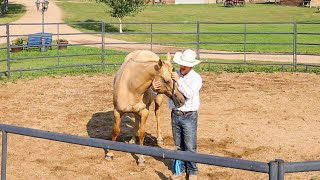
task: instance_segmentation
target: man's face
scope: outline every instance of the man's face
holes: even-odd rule
[[[192,68],[193,67],[189,67],[181,65],[180,66],[180,73],[183,75],[187,75],[185,74],[189,73]]]

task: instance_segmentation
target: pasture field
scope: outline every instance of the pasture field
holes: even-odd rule
[[[14,81],[22,78],[27,79],[31,79],[46,76],[58,76],[86,74],[90,74],[92,75],[101,73],[110,75],[116,72],[119,66],[123,61],[127,52],[122,51],[108,50],[105,51],[105,67],[101,67],[101,48],[82,46],[71,46],[66,50],[62,50],[58,51],[56,47],[53,47],[46,52],[40,52],[36,50],[24,51],[17,53],[11,53],[10,56],[11,59],[10,64],[11,70],[17,70],[19,69],[26,70],[34,68],[47,68],[43,70],[33,71],[23,71],[12,72],[9,80],[4,74],[0,74],[0,82],[4,83],[8,81]],[[244,61],[237,60],[207,59],[203,58],[203,63],[194,68],[199,72],[213,72],[220,73],[227,72],[234,73],[257,72],[306,72],[320,74],[320,69],[317,67],[311,67],[299,66],[294,70],[290,64],[278,62],[262,61],[247,61],[248,64],[239,65]],[[0,64],[0,70],[3,71],[7,70],[7,61],[4,60],[7,58],[6,50],[0,50],[0,59],[3,60]],[[85,64],[88,66],[76,67],[68,67],[57,69],[49,69],[54,67],[81,65]],[[59,55],[64,57],[54,57]],[[235,63],[233,64],[223,64],[225,63]],[[215,64],[205,64],[208,63],[217,63]],[[87,55],[89,54],[98,54],[96,55]],[[164,55],[161,59],[165,59]],[[275,64],[273,65],[265,65],[267,64]],[[31,58],[29,59],[22,59],[24,58]],[[17,58],[23,58],[18,60]],[[250,65],[251,62],[254,65]],[[284,66],[281,64],[287,64]]]
[[[282,159],[289,162],[315,160],[320,160],[320,133],[319,106],[320,100],[320,76],[315,74],[282,72],[284,73],[201,73],[204,85],[201,91],[201,107],[199,112],[198,143],[198,152],[215,155],[267,162],[276,159]],[[76,76],[64,76],[44,77],[31,80],[18,80],[0,85],[0,119],[2,123],[87,137],[110,139],[113,121],[112,108],[112,75],[78,75]],[[169,164],[170,160],[150,157],[146,157],[147,163],[145,167],[138,167],[135,162],[135,156],[129,153],[116,152],[114,161],[104,161],[104,151],[100,149],[81,146],[8,134],[8,152],[7,179],[13,180],[24,179],[158,179],[166,180],[170,175]],[[200,171],[199,179],[210,180],[224,180],[229,179],[246,180],[251,179],[260,180],[269,179],[266,174],[252,172],[199,164]],[[174,149],[167,102],[162,107],[162,121],[161,126],[164,139],[164,148]],[[149,146],[156,146],[156,122],[152,110],[147,123],[145,144]],[[128,141],[131,135],[132,119],[128,116],[123,119],[119,141]],[[320,177],[320,172],[286,174],[285,179],[290,180],[305,180],[316,179]]]
[[[23,72],[18,72],[12,73],[11,79],[14,80],[18,78],[32,78],[42,76],[67,75],[87,73],[96,73],[98,72],[108,74],[112,74],[117,68],[117,64],[122,63],[125,55],[116,55],[111,57],[107,54],[118,53],[120,54],[124,52],[119,51],[107,50],[105,52],[105,64],[116,64],[114,65],[108,65],[104,68],[98,66],[94,66],[94,64],[101,64],[101,49],[93,47],[79,46],[71,46],[66,50],[62,50],[58,51],[56,47],[52,47],[52,51],[49,48],[47,52],[39,52],[38,50],[24,51],[17,53],[11,53],[9,58],[14,59],[10,61],[11,70],[23,69],[22,70],[37,68],[52,68],[62,66],[71,66],[84,64],[88,64],[88,66],[78,67],[68,67],[59,69],[51,70],[53,69],[39,71]],[[6,50],[0,50],[0,59],[5,60],[7,57]],[[0,64],[0,70],[7,70],[7,61],[2,61]],[[16,58],[31,58],[27,59],[14,60]],[[63,57],[53,57],[58,55]],[[87,55],[89,54],[98,54],[96,55]],[[76,56],[69,56],[74,55]]]
[[[217,22],[221,23],[236,22],[267,22],[271,23],[294,22],[299,22],[318,23],[320,19],[319,13],[314,12],[318,11],[314,8],[308,8],[288,6],[283,6],[272,4],[252,4],[248,3],[245,7],[226,8],[221,4],[187,5],[175,5],[147,6],[145,10],[133,17],[127,17],[123,19],[123,23],[130,22],[164,22],[168,23],[177,22],[196,23],[197,21],[202,22]],[[204,43],[213,42],[231,43],[229,44],[202,44],[200,48],[216,50],[239,51],[243,51],[243,44],[230,44],[233,43],[243,43],[244,41],[254,43],[293,43],[294,24],[290,23],[288,24],[204,24],[200,25],[200,33],[221,33],[225,32],[232,33],[242,33],[247,32],[248,34],[200,34],[200,42]],[[74,1],[60,0],[56,3],[65,11],[64,22],[105,22],[118,23],[117,19],[111,17],[104,11],[108,8],[105,4],[92,1]],[[161,24],[152,24],[152,31],[157,33],[170,32],[178,32],[195,33],[197,28],[195,24],[169,24],[165,25]],[[245,51],[254,52],[292,52],[293,45],[257,44],[248,44]],[[196,35],[192,34],[177,34],[163,35],[153,35],[153,42],[196,42]],[[150,34],[134,34],[130,35],[108,34],[108,37],[136,42],[149,42]],[[151,28],[150,24],[124,24],[124,32],[150,32]],[[302,33],[315,33],[319,32],[319,24],[298,24],[296,31]],[[316,35],[297,34],[298,43],[309,43],[320,44],[320,38]],[[100,25],[84,24],[72,25],[72,26],[85,32],[97,32],[101,31]],[[320,50],[317,46],[303,45],[298,45],[298,53],[315,53],[319,54]],[[107,24],[105,28],[107,32],[118,32],[118,24]],[[249,34],[251,33],[290,33],[292,34]],[[192,48],[195,45],[187,45]]]
[[[9,2],[8,9],[7,13],[4,15],[0,16],[0,24],[2,24],[9,23],[18,19],[22,17],[26,11],[26,10],[25,6],[24,6],[20,4],[16,4]]]

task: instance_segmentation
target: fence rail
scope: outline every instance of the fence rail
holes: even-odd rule
[[[211,155],[181,151],[178,151],[161,148],[144,146],[111,141],[107,140],[83,137],[72,135],[53,132],[10,125],[0,124],[0,129],[2,132],[2,148],[1,171],[1,180],[6,180],[7,151],[7,134],[9,133],[32,137],[74,144],[91,147],[107,149],[131,153],[141,154],[168,159],[179,159],[185,161],[190,161],[205,164],[231,168],[244,170],[265,173],[269,174],[269,180],[284,180],[285,173],[303,172],[312,171],[320,171],[320,161],[309,161],[285,163],[283,160],[277,159],[268,163],[263,162],[246,160],[234,158],[230,158]]]
[[[195,49],[198,57],[207,62],[213,62],[209,59],[223,59],[225,65],[228,60],[237,60],[243,64],[260,64],[256,62],[248,63],[249,60],[256,60],[248,56],[260,56],[264,55],[263,60],[272,62],[273,58],[286,57],[286,64],[290,64],[294,70],[297,66],[314,67],[320,67],[320,48],[320,40],[316,40],[320,33],[312,31],[310,27],[316,26],[318,27],[320,23],[290,22],[230,22],[226,23],[218,22],[172,22],[168,23],[160,22],[127,22],[122,25],[130,29],[121,33],[114,30],[120,23],[106,22],[72,22],[70,23],[38,23],[0,24],[0,28],[5,29],[6,34],[0,34],[0,42],[7,45],[0,47],[0,75],[4,73],[10,76],[11,72],[19,72],[46,69],[50,69],[50,67],[21,67],[17,68],[12,64],[16,61],[33,60],[39,60],[47,58],[56,58],[57,62],[54,68],[59,67],[64,68],[64,65],[60,64],[60,58],[78,56],[88,56],[88,59],[93,56],[100,56],[100,65],[103,66],[107,63],[106,59],[114,58],[115,54],[108,54],[108,50],[115,49],[122,49],[127,52],[136,49],[148,49],[162,55],[167,53],[168,50],[173,51],[189,48]],[[15,32],[15,28],[23,28],[32,27],[33,30],[42,25],[49,29],[52,36],[58,39],[62,37],[70,40],[69,46],[92,46],[100,48],[96,53],[62,53],[59,49],[60,44],[50,44],[56,50],[50,50],[53,52],[44,56],[28,56],[22,57],[10,52],[13,46],[10,42],[15,38],[32,34],[20,34]],[[66,25],[95,27],[95,29],[88,32],[81,32],[73,33],[62,31],[61,27]],[[128,41],[121,40],[113,41],[107,38],[120,38],[129,40],[133,36],[144,36],[141,39]],[[89,35],[93,36],[95,41],[91,40],[78,41],[81,37]],[[285,30],[268,29],[269,26],[285,26]],[[173,26],[172,30],[161,30],[162,26]],[[142,25],[143,27],[133,31],[129,27]],[[278,47],[288,47],[283,52],[277,51]],[[186,36],[180,39],[173,39],[177,36]],[[271,36],[280,36],[272,40]],[[277,62],[267,64],[278,65]],[[238,54],[243,56],[233,57]],[[78,67],[76,62],[73,66]],[[25,45],[18,46],[15,47],[24,47]],[[97,62],[91,64],[97,65]],[[261,36],[266,37],[261,39]]]

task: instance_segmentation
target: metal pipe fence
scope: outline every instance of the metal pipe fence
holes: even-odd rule
[[[220,59],[221,64],[269,65],[282,66],[282,65],[291,66],[294,70],[299,66],[305,66],[305,70],[311,67],[320,67],[320,53],[319,49],[320,41],[316,38],[320,33],[313,31],[314,27],[318,27],[320,23],[288,22],[231,22],[227,23],[223,22],[171,22],[167,23],[163,22],[127,22],[122,24],[126,27],[123,33],[119,33],[117,29],[119,23],[109,22],[73,22],[71,23],[44,23],[45,30],[51,33],[53,38],[59,39],[64,38],[69,40],[68,46],[73,47],[88,46],[97,47],[97,50],[92,53],[68,51],[63,51],[59,49],[62,46],[54,43],[44,46],[53,48],[49,53],[43,53],[43,55],[30,55],[26,53],[19,54],[11,52],[12,48],[17,47],[22,49],[28,47],[28,44],[18,45],[11,44],[12,40],[21,37],[28,37],[31,33],[22,34],[16,33],[16,28],[31,29],[30,31],[36,33],[35,29],[37,29],[44,24],[38,23],[0,24],[0,26],[7,34],[0,34],[0,43],[4,44],[0,49],[0,75],[5,74],[10,77],[10,73],[54,68],[77,67],[85,65],[90,66],[100,65],[102,67],[115,61],[109,61],[119,55],[124,55],[131,51],[138,49],[148,49],[160,55],[191,47],[197,51],[197,57],[205,62],[218,64],[211,59]],[[45,66],[29,67],[15,66],[15,62],[30,60],[36,64],[47,59],[56,60],[53,64]],[[71,59],[73,57],[85,57],[89,60],[95,58],[95,62],[81,63],[76,61],[72,64],[63,64],[62,60],[67,58]],[[76,26],[86,30],[86,32],[67,32],[62,26]],[[277,59],[281,57],[287,60],[279,62],[273,58]],[[170,27],[170,30],[163,30],[164,26]],[[285,30],[279,30],[275,27],[284,27]],[[259,62],[259,58],[255,59],[254,56],[262,57]],[[112,50],[118,50],[118,52]],[[114,63],[120,63],[120,61]]]
[[[316,171],[320,171],[320,161],[289,162],[285,162],[280,159],[276,159],[267,163],[263,162],[216,156],[212,155],[172,150],[162,148],[143,146],[100,139],[84,137],[41,130],[22,127],[3,124],[0,124],[0,129],[2,133],[1,180],[6,180],[7,156],[7,145],[8,147],[7,137],[9,133],[38,138],[79,145],[113,150],[146,155],[169,159],[177,159],[185,161],[190,161],[205,164],[250,171],[265,173],[269,175],[269,180],[284,180],[285,173]]]

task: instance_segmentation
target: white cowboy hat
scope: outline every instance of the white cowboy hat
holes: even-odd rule
[[[196,52],[190,49],[185,50],[182,54],[181,52],[176,52],[173,59],[176,64],[177,62],[177,64],[189,67],[192,67],[200,63],[201,61],[196,59]]]

